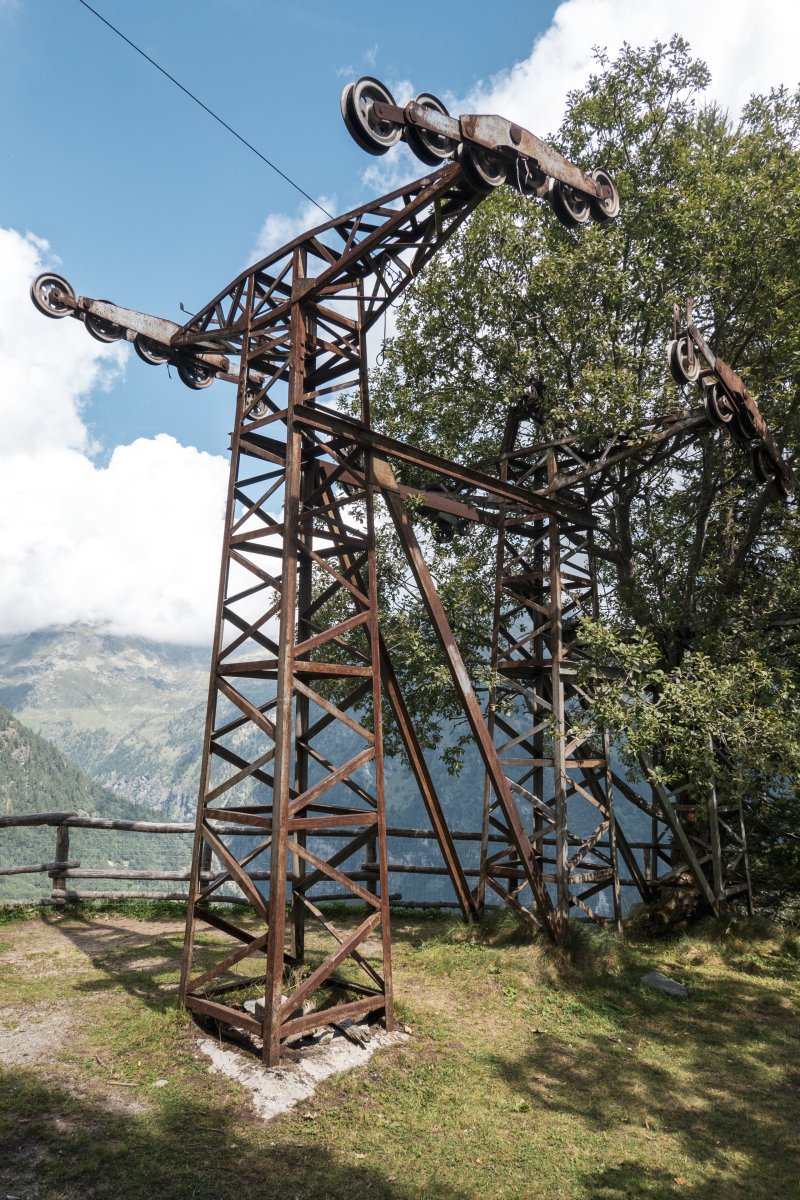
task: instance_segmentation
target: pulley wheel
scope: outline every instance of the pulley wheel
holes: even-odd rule
[[[759,483],[768,483],[774,478],[775,474],[774,466],[764,445],[759,444],[754,446],[751,452],[751,465],[754,474]]]
[[[364,150],[376,156],[384,154],[400,140],[404,127],[392,122],[379,120],[374,111],[375,101],[395,106],[394,97],[380,81],[371,77],[363,77],[343,90],[341,101],[342,113],[347,127],[351,135]]]
[[[452,139],[409,123],[405,127],[405,138],[411,150],[425,164],[435,166],[454,155],[457,148],[457,142]],[[430,93],[421,93],[414,99],[416,104],[445,116],[449,116],[448,110],[440,99]]]
[[[192,358],[180,359],[177,365],[178,376],[184,384],[194,390],[200,390],[209,386],[215,378],[215,373],[212,367],[198,359]]]
[[[266,400],[262,397],[250,408],[247,414],[247,419],[257,420],[266,414],[268,410]],[[252,401],[253,397],[252,394],[248,396],[248,404]]]
[[[712,378],[705,385],[703,389],[703,403],[709,420],[716,425],[726,424],[732,421],[735,415],[733,407],[728,397],[717,380]]]
[[[507,171],[505,163],[499,154],[475,143],[465,142],[458,145],[456,158],[469,185],[476,192],[487,194],[506,181]]]
[[[590,177],[597,183],[611,188],[611,195],[602,200],[592,196],[589,201],[590,213],[592,217],[599,222],[603,222],[615,219],[620,213],[620,201],[618,191],[611,175],[600,167],[590,171]]]
[[[667,355],[670,372],[675,383],[681,387],[688,383],[696,382],[700,376],[701,368],[698,356],[695,353],[693,364],[689,356],[689,338],[685,336],[676,340],[670,341],[667,348]]]
[[[351,82],[345,86],[341,94],[340,104],[342,116],[349,132],[354,141],[364,150],[369,153],[374,153],[371,142],[364,135],[360,124],[349,113],[349,99],[355,85]]]
[[[74,290],[67,280],[59,275],[51,273],[44,273],[35,278],[30,287],[30,296],[33,303],[40,313],[50,318],[59,319],[71,314],[74,310],[54,295],[57,290],[77,299]]]
[[[104,343],[110,343],[124,339],[126,330],[117,324],[88,311],[85,316],[85,326],[90,335],[97,340]]]
[[[553,179],[548,192],[548,198],[559,221],[567,228],[575,228],[588,223],[591,218],[591,208],[587,198],[568,185],[559,180]]]
[[[134,349],[136,353],[145,363],[156,366],[165,364],[170,361],[171,353],[165,345],[140,333],[135,335],[134,342]]]

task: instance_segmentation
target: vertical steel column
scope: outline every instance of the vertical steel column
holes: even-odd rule
[[[263,1029],[263,1058],[270,1067],[280,1060],[280,1017],[285,946],[288,820],[289,795],[293,771],[293,687],[294,653],[297,619],[299,518],[302,462],[302,435],[293,418],[293,407],[303,400],[306,370],[306,313],[301,299],[293,299],[289,324],[291,339],[288,409],[286,415],[286,460],[283,531],[283,552],[277,671],[276,711],[275,716],[276,742],[272,812],[272,833],[266,981]],[[293,271],[295,282],[303,277],[304,265],[301,247],[294,250]]]
[[[541,671],[531,682],[532,697],[529,704],[533,725],[532,741],[535,764],[532,770],[531,783],[533,794],[544,800],[545,788],[545,729],[543,684],[545,672]],[[536,522],[533,550],[533,600],[543,614],[546,608],[545,563],[545,521]],[[543,813],[537,806],[533,813],[534,845],[537,848],[543,871],[545,854],[544,840],[547,833]],[[532,645],[534,660],[543,664],[546,658],[546,634],[540,621],[536,630]]]
[[[602,751],[605,760],[603,774],[605,807],[608,823],[609,856],[612,868],[612,878],[611,882],[614,922],[617,934],[622,937],[623,927],[618,848],[617,843],[617,824],[615,812],[614,783],[614,775],[612,767],[610,736],[607,727],[602,728]],[[596,622],[600,617],[600,600],[597,570],[597,557],[594,552],[594,532],[590,530],[588,535],[589,555],[589,567],[591,579],[592,615]]]
[[[492,662],[517,706],[514,712],[497,714],[498,750],[513,790],[532,807],[532,840],[547,882],[555,886],[561,920],[574,907],[600,924],[608,923],[591,898],[609,890],[615,926],[621,927],[621,900],[617,853],[620,844],[635,878],[636,864],[615,822],[610,746],[602,730],[594,733],[594,750],[580,750],[590,737],[582,718],[589,698],[573,677],[582,657],[577,627],[581,615],[599,615],[597,564],[594,540],[593,493],[579,481],[577,489],[564,488],[571,513],[526,520],[511,516],[504,521],[505,553],[499,576],[503,590],[497,648],[493,647]],[[516,445],[519,425],[524,421],[536,422],[535,405],[524,404],[511,411],[500,457],[500,473],[507,464],[517,484],[522,483],[534,493],[559,494],[568,466],[576,461],[573,447],[549,443],[527,447],[520,453]],[[502,898],[514,908],[520,888],[513,882],[517,869],[506,850],[481,859],[486,881],[499,895],[498,880],[512,880],[513,891],[504,886]],[[489,815],[499,830],[496,808]]]
[[[367,844],[374,855],[377,850],[383,960],[383,979],[386,1004],[385,1013],[385,1025],[388,1032],[394,1028],[388,865],[383,737],[381,652],[381,639],[378,607],[379,587],[375,537],[375,489],[372,455],[367,451],[365,467],[365,498],[368,554],[367,569],[367,592],[370,604],[368,628],[372,671],[372,707],[375,760],[375,797],[377,808],[377,841],[374,835]],[[364,302],[363,289],[359,291],[359,370],[360,416],[366,428],[371,428],[367,347],[364,325]]]
[[[503,577],[506,548],[506,536],[505,527],[506,505],[502,503],[499,510],[499,524],[497,538],[495,572],[495,588],[490,649],[490,661],[493,674],[487,698],[487,730],[494,743],[496,734],[496,708],[498,693],[496,674],[498,662],[503,593]],[[474,890],[473,895],[477,909],[482,912],[485,903],[487,866],[493,793],[489,771],[484,770],[484,780],[478,884]],[[507,459],[503,458],[500,465],[500,478],[507,478]]]
[[[298,548],[302,547],[307,553],[299,553],[298,570],[298,604],[297,641],[301,643],[312,636],[313,628],[308,619],[308,614],[312,601],[312,560],[309,553],[313,544],[313,520],[302,516],[298,525]],[[302,693],[295,695],[294,788],[297,795],[304,793],[309,784],[309,755],[306,739],[309,727],[310,706],[308,696]],[[291,875],[292,955],[297,963],[304,961],[306,911],[301,892],[298,888],[306,872],[306,860],[293,852]],[[300,500],[304,506],[314,491],[314,470],[312,461],[302,461],[301,466]],[[307,270],[307,254],[305,248],[298,248],[295,260],[295,280],[305,277]],[[305,318],[304,343],[306,347],[314,343],[315,323],[309,313]],[[313,356],[305,353],[303,368],[303,379],[313,371]],[[296,839],[301,846],[306,846],[306,831],[297,830]],[[295,395],[303,397],[302,387]],[[309,657],[298,653],[298,658]]]
[[[603,729],[602,738],[605,761],[604,775],[606,808],[609,824],[608,832],[609,852],[613,872],[611,882],[614,922],[617,934],[622,935],[623,929],[621,895],[617,841],[617,829],[614,800],[614,778],[611,763],[611,751],[609,735],[607,729]]]
[[[552,722],[551,731],[553,755],[555,833],[555,864],[557,907],[560,920],[566,922],[569,915],[570,897],[567,831],[568,827],[566,755],[566,719],[562,670],[564,654],[562,621],[561,574],[561,541],[558,520],[552,515],[549,519],[549,589]],[[558,471],[555,453],[551,450],[548,454],[547,463],[548,484],[552,482]]]

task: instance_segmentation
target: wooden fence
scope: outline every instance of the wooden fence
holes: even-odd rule
[[[0,829],[16,827],[49,826],[55,829],[54,861],[25,865],[0,867],[0,876],[39,873],[48,875],[51,880],[50,894],[46,899],[7,901],[0,899],[0,904],[63,904],[69,901],[97,899],[167,899],[187,902],[187,892],[148,889],[118,891],[104,890],[80,890],[80,880],[96,879],[146,883],[159,882],[187,883],[190,878],[189,866],[182,870],[156,871],[104,867],[82,868],[80,861],[70,858],[70,829],[80,829],[127,831],[152,835],[194,834],[194,824],[171,822],[146,822],[86,816],[71,812],[44,813],[0,816]],[[447,867],[419,864],[391,863],[388,872],[395,874],[447,876]],[[347,872],[348,877],[373,889],[377,878],[377,865],[373,866],[368,846],[362,870]],[[388,837],[429,840],[436,838],[433,830],[421,829],[387,828]],[[458,908],[455,898],[451,901],[402,901],[403,907]],[[328,895],[315,895],[315,900],[353,900],[352,893],[342,891]],[[240,897],[224,894],[208,898],[227,904],[248,904]],[[453,831],[454,840],[480,841],[480,833]],[[252,870],[247,873],[256,882],[270,880],[269,871]],[[343,837],[352,836],[348,830],[325,830],[325,836]],[[221,832],[251,835],[253,831],[232,827]],[[201,876],[208,880],[215,878],[215,872],[206,869]],[[479,870],[467,868],[464,874],[478,878]],[[400,901],[400,895],[393,895],[389,899]],[[69,886],[72,881],[78,884],[78,888]],[[502,840],[493,836],[490,840]]]
[[[119,891],[107,890],[79,890],[81,880],[94,879],[145,883],[162,882],[187,883],[190,878],[189,866],[182,870],[150,871],[109,867],[82,868],[79,860],[70,858],[70,829],[82,829],[126,831],[151,835],[194,834],[194,824],[170,822],[145,822],[87,816],[72,811],[0,816],[0,829],[16,827],[49,826],[55,829],[54,857],[50,862],[0,867],[0,877],[34,873],[47,874],[51,880],[50,896],[42,899],[12,901],[0,899],[0,905],[64,904],[70,901],[102,899],[161,899],[188,902],[187,892],[149,889]],[[422,864],[388,863],[389,875],[447,876],[447,867]],[[374,890],[378,872],[375,857],[367,846],[364,862],[359,870],[347,872],[348,877]],[[390,894],[390,901],[412,908],[458,908],[457,900],[405,900],[398,894]],[[390,828],[386,830],[388,838],[433,841],[436,837],[432,829]],[[454,841],[480,842],[480,832],[451,831]],[[315,901],[357,899],[349,891],[314,896]],[[219,894],[208,898],[222,903],[247,905],[247,901],[238,896]],[[269,871],[252,870],[247,873],[257,882],[270,880]],[[342,829],[325,830],[325,837],[350,837],[351,831]],[[222,830],[225,834],[252,835],[252,831],[233,826]],[[211,880],[217,876],[208,863],[202,879]],[[478,878],[479,869],[467,867],[464,872],[467,877]],[[649,843],[631,843],[633,849],[650,850]],[[502,843],[503,837],[491,834],[488,841]],[[632,880],[620,879],[623,886],[632,884]],[[545,867],[548,862],[546,854],[549,847],[545,840]],[[69,887],[74,880],[79,887]]]

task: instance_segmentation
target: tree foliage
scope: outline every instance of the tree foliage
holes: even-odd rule
[[[558,224],[549,208],[503,187],[486,199],[405,297],[373,382],[373,419],[386,432],[464,462],[496,453],[508,409],[532,378],[544,382],[544,433],[579,433],[588,446],[611,431],[639,431],[643,422],[697,402],[695,395],[680,396],[665,367],[673,304],[693,297],[697,322],[716,351],[743,376],[791,463],[800,448],[800,95],[777,85],[768,95],[753,97],[736,121],[705,97],[710,74],[682,38],[644,48],[624,46],[616,58],[598,52],[596,72],[571,96],[553,143],[586,169],[600,164],[614,173],[623,206],[618,222],[571,231]],[[601,622],[584,630],[597,667],[615,663],[596,692],[596,714],[632,746],[657,745],[664,780],[708,785],[717,750],[724,756],[726,787],[744,797],[752,810],[757,860],[775,895],[800,888],[800,854],[792,849],[800,758],[800,530],[795,503],[784,504],[752,477],[748,459],[724,432],[709,429],[679,455],[639,475],[623,462],[617,469],[609,522],[620,560],[602,568],[604,607]],[[475,670],[485,659],[494,566],[491,536],[467,529],[445,545],[430,544],[435,575],[466,658]],[[417,596],[411,591],[387,533],[386,627],[402,652],[403,673],[416,696],[427,738],[435,741],[437,714],[456,711]],[[403,481],[422,486],[425,478],[405,467]]]

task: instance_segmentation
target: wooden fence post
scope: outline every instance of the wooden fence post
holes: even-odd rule
[[[61,864],[61,869],[51,873],[51,898],[54,902],[61,897],[56,896],[56,892],[66,892],[67,883],[66,872],[66,865],[69,861],[69,824],[61,823],[56,828],[55,853],[55,864]]]

